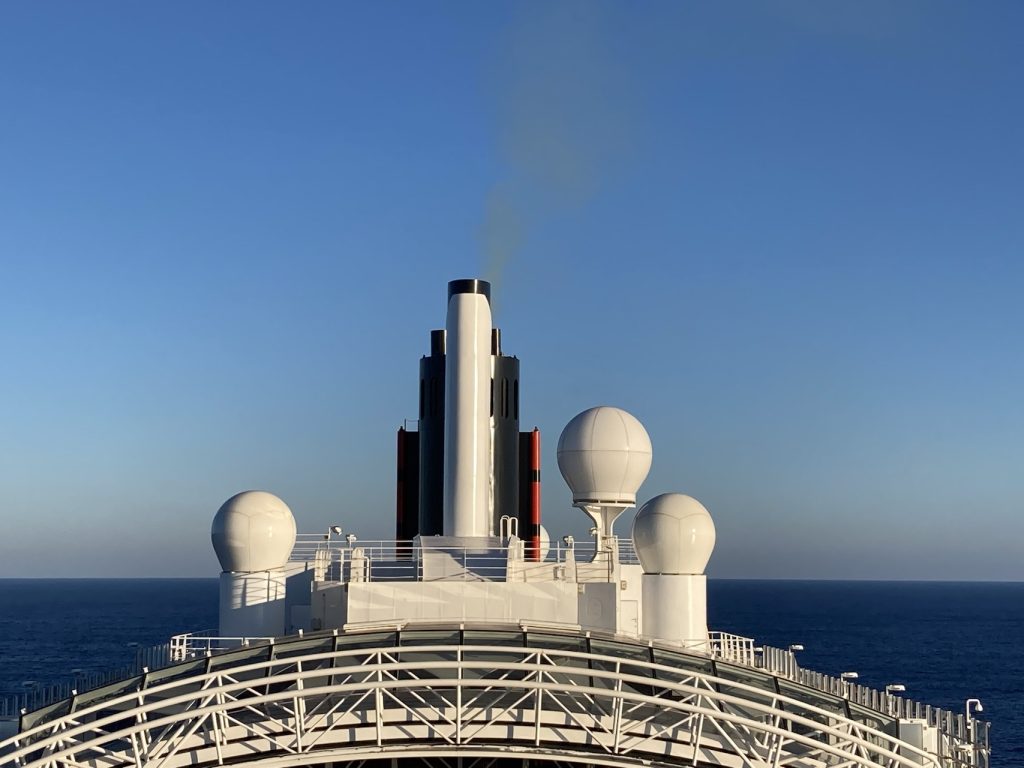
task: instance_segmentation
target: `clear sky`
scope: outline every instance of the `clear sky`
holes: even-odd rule
[[[262,487],[285,498],[305,532],[339,523],[366,539],[393,535],[395,428],[416,413],[418,359],[444,320],[446,281],[476,275],[491,278],[506,351],[522,358],[523,429],[539,425],[544,435],[544,517],[553,534],[587,531],[554,464],[560,428],[579,410],[603,403],[627,408],[647,425],[655,462],[640,497],[676,490],[701,498],[716,520],[719,541],[708,572],[723,577],[1024,579],[1024,45],[1024,3],[816,2],[778,3],[158,3],[4,2],[0,16],[0,576],[215,576],[208,524],[220,503],[237,491]]]

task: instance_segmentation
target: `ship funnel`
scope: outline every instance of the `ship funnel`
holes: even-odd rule
[[[445,395],[445,474],[443,500],[443,527],[445,535],[461,537],[485,537],[491,535],[490,497],[492,441],[491,431],[492,321],[490,302],[490,284],[484,280],[464,279],[449,282],[446,327]]]

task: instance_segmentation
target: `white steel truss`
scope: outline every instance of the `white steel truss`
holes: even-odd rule
[[[955,764],[914,748],[888,733],[803,700],[701,671],[583,651],[481,644],[425,644],[382,648],[352,648],[273,659],[194,674],[102,701],[37,725],[0,744],[0,768],[197,768],[226,765],[283,768],[330,763],[352,763],[375,758],[416,758],[434,762],[511,758],[595,765],[718,765],[738,768],[924,766],[947,768]]]

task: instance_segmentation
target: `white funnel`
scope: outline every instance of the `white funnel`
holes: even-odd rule
[[[491,333],[490,284],[484,281],[470,279],[450,281],[446,327],[447,341],[445,379],[445,468],[443,529],[446,536],[483,537],[491,535],[490,495],[492,439],[490,425],[491,375]]]

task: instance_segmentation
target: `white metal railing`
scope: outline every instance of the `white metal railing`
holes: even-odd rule
[[[148,647],[135,647],[134,661],[112,668],[96,670],[83,669],[73,670],[71,678],[60,681],[40,683],[27,680],[22,691],[8,693],[0,692],[0,720],[17,719],[23,712],[36,710],[80,693],[96,689],[114,682],[142,674],[143,670],[162,668],[175,661],[171,656],[169,644],[165,643]]]
[[[274,643],[277,638],[266,636],[218,636],[215,630],[206,630],[198,632],[177,634],[171,637],[169,645],[171,661],[178,661],[260,643]],[[721,660],[762,668],[775,673],[779,672],[757,662],[758,658],[753,639],[721,631],[709,631],[707,643],[696,642],[685,648],[688,652],[706,654]],[[386,622],[380,626],[389,628],[409,626],[405,623]],[[530,627],[545,626],[553,629],[562,627],[556,624],[537,624],[530,622]],[[300,629],[299,637],[305,636]],[[792,679],[797,679],[798,675],[793,675]]]
[[[974,744],[978,753],[988,756],[990,723],[972,719],[968,721],[964,714],[955,713],[900,697],[843,679],[800,667],[792,650],[756,645],[755,639],[722,631],[709,631],[707,643],[694,643],[685,650],[692,653],[707,654],[716,659],[763,670],[773,675],[846,700],[898,719],[919,719],[936,729],[947,744]],[[260,637],[218,637],[209,632],[176,635],[170,640],[171,655],[176,661],[261,642],[274,642],[274,638]]]
[[[719,631],[709,631],[708,635],[709,647],[711,654],[718,658],[751,666],[755,666],[755,648],[754,639]]]
[[[318,550],[347,546],[344,540],[331,539],[330,534],[320,534],[298,533],[289,560],[296,562],[312,561]]]
[[[768,647],[754,647],[752,639],[724,632],[711,632],[706,645],[689,653],[694,659],[706,654],[730,663],[764,670],[779,680],[789,680],[796,684],[828,694],[836,701],[844,700],[896,719],[920,719],[936,730],[941,753],[957,759],[948,765],[988,766],[989,749],[989,723],[918,703],[855,684],[850,681],[799,668],[792,651]],[[127,684],[134,678],[136,685],[115,684],[117,690],[149,689],[152,672],[179,661],[216,655],[246,646],[268,645],[266,656],[271,657],[278,653],[291,657],[289,646],[298,643],[318,643],[317,635],[274,638],[220,637],[211,632],[175,635],[168,644],[141,652],[154,666],[136,671],[141,677],[128,677]],[[535,629],[545,633],[554,633],[579,640],[580,636],[553,626]],[[378,628],[393,632],[405,626],[392,624]],[[415,636],[419,628],[414,624],[408,633]],[[635,647],[643,648],[644,644],[631,641]],[[42,719],[51,721],[55,711]],[[96,694],[88,694],[84,700],[89,700]],[[52,703],[36,701],[37,706]],[[647,648],[656,648],[648,641]],[[69,690],[64,697],[75,694]],[[651,650],[656,655],[662,651]]]
[[[948,757],[957,759],[956,765],[988,765],[990,750],[990,722],[967,717],[966,713],[956,713],[862,685],[845,678],[832,676],[799,666],[792,650],[764,646],[752,648],[755,665],[777,676],[833,696],[839,697],[866,708],[902,720],[920,720],[937,731],[939,744],[945,744]],[[963,762],[964,747],[969,745],[972,762]]]
[[[576,582],[609,582],[616,572],[611,549],[596,549],[594,542],[570,543],[561,542],[548,548],[540,560],[531,560],[526,541],[515,539],[492,547],[458,546],[390,540],[339,541],[322,536],[297,542],[290,561],[312,563],[318,581],[333,582],[462,580],[477,581],[539,581],[566,580]],[[619,562],[631,563],[637,559],[631,543],[626,546],[619,540]]]
[[[293,766],[339,761],[355,754],[399,752],[412,755],[507,754],[510,742],[528,744],[533,754],[558,754],[573,762],[606,761],[634,764],[669,761],[720,764],[724,755],[738,756],[745,766],[789,764],[794,760],[864,768],[963,765],[915,748],[878,728],[810,702],[736,680],[670,664],[582,651],[490,645],[412,644],[400,647],[344,649],[273,659],[192,675],[103,700],[27,730],[0,744],[0,768],[45,768],[56,765],[100,766],[161,764],[165,768],[226,763],[239,756],[263,752],[280,753],[274,765]]]
[[[318,553],[331,552],[330,559],[339,559],[336,553],[349,552],[356,547],[373,550],[377,555],[409,557],[410,553],[423,549],[423,544],[415,545],[413,541],[405,541],[384,539],[347,541],[329,534],[299,534],[289,557],[290,562],[312,562]],[[593,560],[597,553],[597,543],[592,539],[573,542],[571,547],[560,540],[548,543],[542,561],[564,562],[567,551],[572,550],[578,560]],[[620,562],[635,565],[641,563],[632,540],[628,537],[621,539],[616,537],[606,544],[615,548]],[[509,537],[501,537],[502,545],[492,549],[496,551],[507,552],[509,548]],[[528,552],[529,543],[521,539]]]
[[[169,654],[171,662],[177,662],[197,656],[210,655],[214,653],[249,645],[256,642],[273,642],[274,638],[266,636],[244,636],[229,637],[217,635],[215,630],[206,630],[201,632],[189,633],[184,633],[172,636],[169,642]]]

